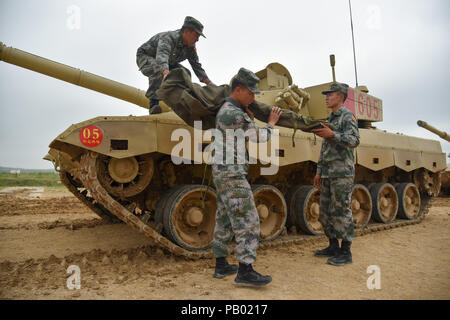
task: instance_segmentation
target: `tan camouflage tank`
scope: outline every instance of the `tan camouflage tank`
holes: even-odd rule
[[[450,195],[450,168],[448,165],[446,169],[446,170],[441,173],[441,194],[446,195]],[[426,122],[421,120],[418,120],[417,124],[421,127],[422,127],[434,133],[443,139],[449,142],[450,142],[450,135],[443,131],[437,129]],[[450,157],[450,154],[447,156]]]
[[[81,201],[103,218],[123,221],[153,240],[158,245],[175,254],[191,258],[212,257],[210,247],[212,242],[216,207],[216,194],[211,182],[211,173],[206,150],[211,140],[204,136],[205,132],[190,127],[165,104],[161,102],[163,113],[149,116],[101,116],[72,125],[50,143],[50,151],[44,158],[53,162],[65,186]],[[344,106],[355,114],[359,122],[361,142],[355,151],[356,178],[351,204],[357,235],[421,221],[428,210],[432,199],[440,190],[440,172],[446,169],[446,157],[439,142],[376,129],[373,124],[383,120],[383,105],[380,99],[371,95],[365,85],[350,89]],[[318,220],[320,192],[312,186],[322,140],[311,133],[276,126],[279,131],[278,147],[271,140],[265,147],[278,157],[279,165],[276,175],[262,175],[260,169],[268,166],[261,163],[266,157],[257,153],[249,155],[259,159],[258,163],[250,166],[249,180],[253,187],[255,201],[261,221],[261,248],[270,247],[285,243],[299,243],[313,239],[324,232]],[[259,87],[262,92],[256,99],[270,105],[278,105],[314,119],[326,119],[329,114],[322,91],[328,88],[331,82],[308,87],[294,84],[289,71],[279,63],[273,63],[256,73],[261,80]],[[144,91],[0,44],[0,59],[4,61],[148,108],[148,102]],[[171,154],[180,144],[180,136],[173,138],[176,129],[184,129],[188,135],[190,151],[182,154],[186,163],[174,164]]]

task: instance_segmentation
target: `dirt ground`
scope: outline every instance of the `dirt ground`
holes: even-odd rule
[[[65,189],[38,190],[34,189],[15,189],[5,192],[0,191],[0,299],[198,299],[202,300],[217,299],[276,299],[280,300],[303,299],[450,299],[450,202],[450,198],[437,198],[425,219],[419,224],[368,234],[355,238],[352,248],[354,264],[338,267],[328,265],[324,259],[314,257],[312,251],[327,245],[327,241],[322,238],[300,245],[288,245],[258,251],[258,259],[254,266],[257,271],[272,276],[273,282],[266,287],[257,289],[234,286],[234,275],[220,280],[212,278],[214,260],[188,261],[171,255],[152,245],[150,241],[124,224],[106,224]],[[72,291],[67,288],[67,279],[71,280],[72,274],[66,270],[72,265],[80,267],[81,289]],[[368,266],[378,266],[381,289],[368,289],[368,278],[375,276]],[[232,256],[229,262],[236,262]]]

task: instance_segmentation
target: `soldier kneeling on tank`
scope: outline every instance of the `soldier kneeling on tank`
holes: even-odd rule
[[[350,206],[355,173],[353,149],[359,145],[359,132],[356,116],[344,106],[348,91],[348,85],[341,83],[333,83],[329,90],[321,92],[326,96],[326,104],[332,111],[328,119],[335,127],[334,131],[322,124],[323,128],[311,131],[323,138],[314,184],[321,191],[320,198],[320,207],[319,220],[329,241],[329,246],[322,250],[316,250],[314,254],[319,257],[328,257],[328,263],[339,266],[352,263],[351,244],[354,237],[354,227],[352,213]],[[338,239],[343,239],[340,248]]]
[[[156,94],[156,90],[160,87],[162,82],[170,70],[177,68],[184,68],[190,75],[190,71],[179,63],[187,59],[200,81],[206,84],[211,83],[199,60],[195,44],[203,34],[203,25],[193,17],[187,16],[181,29],[158,33],[145,43],[138,48],[136,56],[136,61],[140,71],[149,78],[149,86],[146,95],[150,102],[149,114],[157,114],[162,112],[159,102],[159,98]]]
[[[256,85],[260,80],[254,73],[242,67],[232,81],[232,92],[221,107],[216,117],[216,128],[223,138],[214,140],[214,162],[212,168],[213,179],[217,192],[217,201],[216,222],[214,231],[213,250],[216,262],[214,278],[222,278],[237,273],[235,283],[239,285],[252,286],[264,286],[271,282],[272,278],[268,275],[264,276],[255,271],[252,266],[256,259],[256,251],[259,242],[260,222],[251,187],[247,179],[249,162],[247,146],[239,149],[239,141],[234,143],[237,132],[248,132],[254,129],[255,137],[259,137],[259,142],[266,142],[273,133],[273,126],[277,123],[282,112],[279,107],[272,107],[267,121],[268,125],[263,128],[257,127],[253,119],[253,114],[247,107],[255,100],[255,94],[261,93]],[[228,253],[228,244],[235,236],[236,246],[234,252],[236,258],[239,262],[239,267],[229,264],[226,260]],[[226,155],[227,160],[222,159]]]

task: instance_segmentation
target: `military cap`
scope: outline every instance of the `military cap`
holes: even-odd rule
[[[258,84],[260,80],[253,72],[249,70],[244,68],[240,68],[237,75],[234,78],[244,85],[251,91],[256,94],[260,94],[261,92],[258,87],[257,84]]]
[[[344,94],[345,98],[347,97],[349,85],[343,83],[335,82],[336,83],[332,83],[329,90],[323,91],[321,93],[325,95],[332,92],[340,92]]]
[[[200,35],[206,38],[204,34],[202,33],[203,31],[203,26],[199,21],[194,18],[190,16],[186,16],[184,21],[183,28],[187,28],[195,31]]]

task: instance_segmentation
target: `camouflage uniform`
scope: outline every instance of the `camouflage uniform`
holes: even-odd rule
[[[247,178],[249,157],[247,148],[245,148],[245,156],[244,163],[239,164],[239,159],[243,157],[237,153],[237,149],[234,145],[234,138],[232,144],[226,142],[227,129],[237,130],[242,129],[243,131],[252,130],[260,137],[259,142],[267,141],[271,136],[273,127],[269,125],[263,128],[258,128],[245,111],[236,101],[228,97],[218,112],[216,119],[216,128],[222,133],[223,141],[215,140],[214,149],[217,155],[217,150],[223,150],[222,156],[226,157],[227,149],[233,151],[233,164],[227,164],[224,158],[216,159],[212,167],[213,179],[217,193],[217,206],[213,245],[213,252],[216,258],[228,256],[228,244],[234,236],[237,244],[234,251],[236,259],[241,263],[250,264],[256,261],[256,250],[258,246],[260,230],[260,223],[251,188]]]
[[[354,158],[353,149],[359,145],[359,132],[356,118],[351,111],[342,106],[336,113],[331,113],[328,119],[329,122],[335,125],[334,137],[330,139],[323,139],[319,160],[317,166],[317,172],[322,178],[320,201],[320,211],[319,220],[323,226],[326,236],[330,239],[342,239],[350,242],[354,237],[354,227],[351,208],[350,208],[351,196],[355,172],[354,165]]]
[[[149,78],[149,87],[145,95],[150,99],[158,99],[155,92],[161,85],[163,78],[163,70],[171,70],[177,68],[184,68],[190,73],[188,69],[185,68],[179,63],[187,59],[197,77],[202,81],[208,78],[206,73],[200,64],[195,45],[189,46],[184,45],[182,39],[182,29],[178,30],[158,33],[145,43],[138,48],[136,56],[136,61],[140,71]],[[189,26],[186,21],[192,17],[186,17],[184,26]]]

